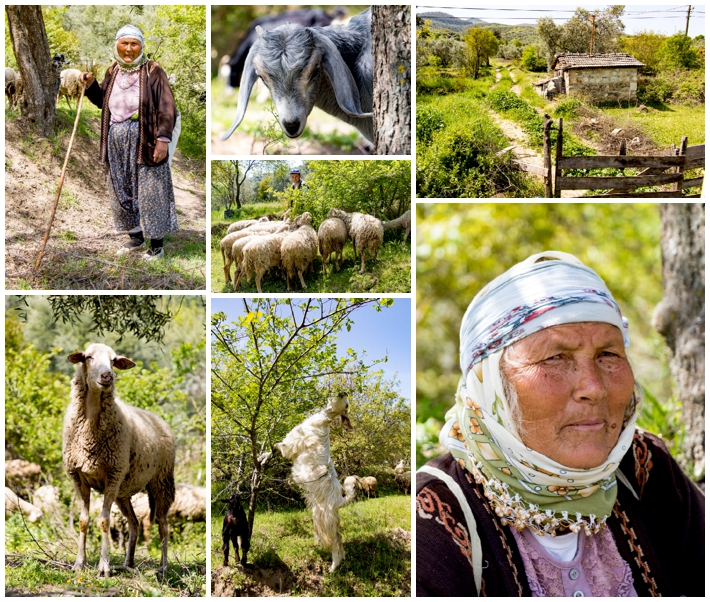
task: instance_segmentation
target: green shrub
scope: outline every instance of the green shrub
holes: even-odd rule
[[[521,66],[528,71],[539,72],[543,72],[547,71],[547,63],[540,48],[536,46],[530,45],[525,47],[522,53]]]
[[[578,115],[580,108],[584,107],[584,103],[576,97],[566,97],[557,102],[555,109],[553,112],[553,116],[557,117],[561,117],[564,119],[575,119]]]
[[[416,138],[417,142],[427,144],[431,142],[433,133],[444,128],[445,124],[442,112],[438,110],[429,108],[418,108],[416,114]]]

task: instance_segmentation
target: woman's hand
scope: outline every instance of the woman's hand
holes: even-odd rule
[[[93,83],[95,79],[92,73],[86,72],[82,72],[79,78],[79,81],[84,84],[84,85],[87,89]]]
[[[168,143],[163,141],[158,140],[156,143],[155,149],[153,157],[154,162],[158,163],[164,159],[167,155],[168,151]]]

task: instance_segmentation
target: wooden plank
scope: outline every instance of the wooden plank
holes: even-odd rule
[[[681,142],[680,150],[678,155],[685,156],[687,151],[687,137],[683,135]],[[673,184],[673,190],[674,190],[680,193],[683,187],[683,182],[682,180]],[[684,170],[685,161],[682,166],[677,167],[673,169],[674,172],[682,174]]]
[[[699,178],[695,178],[684,180],[682,184],[682,188],[685,189],[696,186],[701,186],[703,182],[704,178],[702,177],[697,177]]]
[[[685,155],[688,160],[694,160],[705,157],[705,144],[701,145],[691,146],[687,148]]]
[[[683,180],[682,172],[674,174],[664,174],[649,176],[619,177],[560,177],[561,189],[572,190],[601,189],[618,189],[627,188],[632,189],[644,186],[655,186],[675,183]]]
[[[705,160],[704,156],[693,159],[688,159],[686,154],[686,161],[684,165],[685,170],[696,168],[705,168]]]
[[[611,156],[592,156],[562,157],[557,168],[566,169],[576,168],[580,169],[601,168],[651,168],[666,169],[684,165],[686,161],[685,157],[679,156],[648,156],[615,155]]]
[[[559,163],[563,155],[563,119],[559,117],[558,126],[558,132],[556,144],[555,174],[554,191],[554,198],[561,198],[561,189],[559,185],[559,179],[561,176],[561,171],[559,167]]]
[[[547,177],[549,173],[548,170],[542,167],[524,162],[519,160],[512,160],[511,162],[515,165],[522,171],[528,172],[538,176]]]
[[[661,192],[628,193],[619,193],[576,197],[574,198],[678,198],[678,194],[674,191],[665,191]],[[683,196],[684,199],[689,197]]]
[[[545,118],[543,130],[543,166],[547,172],[548,175],[544,177],[545,198],[552,198],[553,196],[552,182],[549,176],[551,172],[551,141],[550,132],[552,124],[552,120],[546,113],[543,118]]]
[[[510,146],[509,146],[497,152],[496,155],[499,156],[504,154],[512,150],[517,147],[514,145]]]

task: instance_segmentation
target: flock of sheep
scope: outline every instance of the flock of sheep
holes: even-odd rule
[[[285,213],[282,220],[270,221],[276,216],[265,216],[255,219],[237,221],[230,225],[225,236],[220,240],[220,248],[224,265],[225,284],[232,282],[234,291],[238,291],[243,277],[248,281],[254,276],[258,292],[262,294],[261,279],[271,267],[280,267],[286,278],[287,290],[291,292],[291,280],[298,276],[302,288],[307,289],[303,274],[311,267],[319,252],[323,261],[323,274],[326,274],[326,265],[331,255],[335,271],[339,271],[344,247],[348,240],[352,241],[356,262],[359,254],[361,261],[360,274],[365,272],[365,251],[374,260],[383,242],[385,229],[400,228],[405,230],[404,240],[408,237],[411,229],[411,210],[396,219],[385,223],[373,216],[356,212],[350,213],[336,209],[331,209],[326,220],[321,223],[317,231],[313,228],[311,214],[306,212],[291,221],[290,210]],[[231,272],[232,263],[235,268],[233,279]]]
[[[69,99],[74,99],[77,103],[81,94],[81,90],[83,86],[79,80],[82,71],[75,69],[63,69],[60,74],[60,82],[57,100],[58,105],[60,98],[65,98],[68,106],[71,110]],[[19,73],[11,68],[5,67],[5,94],[11,108],[16,108],[23,93],[23,83]]]

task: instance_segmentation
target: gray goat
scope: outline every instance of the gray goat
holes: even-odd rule
[[[261,78],[269,89],[284,133],[292,139],[302,135],[309,114],[314,106],[354,126],[370,141],[374,141],[374,122],[372,110],[373,86],[373,62],[371,38],[371,14],[369,8],[356,16],[345,26],[305,27],[291,23],[266,31],[257,26],[259,37],[248,54],[241,79],[236,118],[223,140],[231,136],[244,117],[251,92],[257,78]]]

